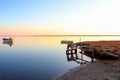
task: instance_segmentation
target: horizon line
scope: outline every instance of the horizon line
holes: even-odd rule
[[[95,37],[100,36],[107,36],[105,37],[110,36],[117,36],[115,37],[119,36],[120,36],[120,35],[103,35],[99,34],[101,35],[0,35],[0,37],[5,37],[3,36],[8,37],[36,37],[40,36],[41,37],[46,37],[44,36],[48,37],[46,36],[51,37],[49,36],[53,37],[51,36],[56,37],[54,36],[58,37],[56,36],[60,37],[64,36],[68,36],[71,37],[69,36],[73,37],[76,36],[74,37],[80,36],[78,37],[83,36],[92,36],[90,37],[94,36],[92,37],[97,36]]]

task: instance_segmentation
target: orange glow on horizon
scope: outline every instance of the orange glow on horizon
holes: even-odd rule
[[[48,29],[42,29],[28,28],[8,28],[4,29],[1,29],[0,35],[63,35],[67,34],[67,33],[60,31]]]

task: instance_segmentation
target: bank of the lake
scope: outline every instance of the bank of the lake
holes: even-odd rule
[[[112,60],[98,60],[93,63],[91,63],[79,66],[69,70],[69,71],[60,76],[55,79],[56,80],[120,80],[120,61]]]
[[[95,62],[79,66],[75,68],[70,70],[64,74],[56,78],[56,80],[120,80],[120,60],[119,62],[120,54],[120,46],[119,48],[120,41],[91,41],[87,42],[82,42],[77,44],[83,44],[87,46],[88,49],[91,46],[97,50],[100,49],[103,51],[101,52],[106,52],[104,54],[108,53],[114,55],[112,54],[118,55],[118,59],[114,60],[111,59],[113,58],[109,58],[109,60],[108,60],[104,58],[104,60],[96,60]],[[101,56],[104,57],[104,56],[105,55]],[[96,47],[97,45],[97,49]],[[86,54],[88,54],[87,52]]]

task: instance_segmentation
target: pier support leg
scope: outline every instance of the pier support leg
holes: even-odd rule
[[[92,49],[91,58],[91,62],[94,62],[94,49]]]
[[[82,49],[81,54],[81,64],[84,64],[83,57],[84,53],[85,53],[84,49]]]

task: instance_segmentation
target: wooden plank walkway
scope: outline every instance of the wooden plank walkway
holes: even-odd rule
[[[66,52],[66,55],[72,55],[70,57],[73,59],[78,59],[77,54],[78,56],[78,51],[77,52],[78,48],[81,52],[79,52],[80,53],[88,56],[92,58],[93,61],[94,57],[96,59],[110,59],[114,60],[112,59],[116,60],[120,58],[120,46],[119,48],[120,40],[119,42],[113,41],[115,42],[111,41],[113,42],[107,41],[100,41],[102,42],[98,41],[96,42],[90,42],[92,43],[88,42],[82,42],[78,43],[68,44]]]

